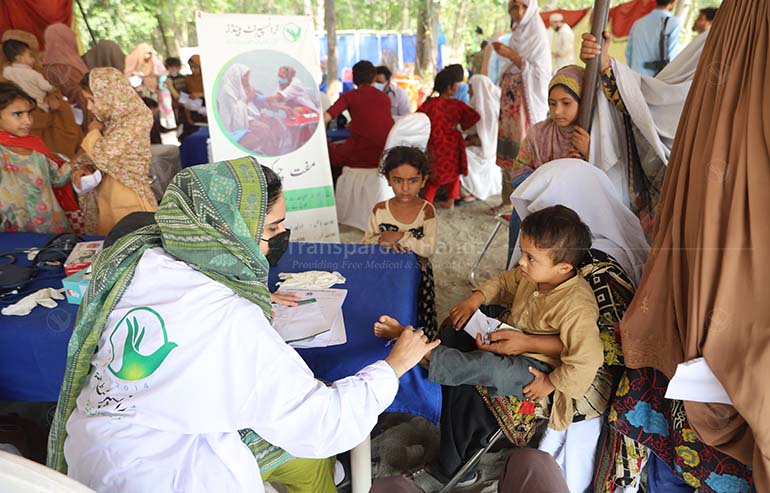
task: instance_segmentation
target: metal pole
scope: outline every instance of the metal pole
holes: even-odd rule
[[[583,88],[581,98],[578,121],[578,125],[590,133],[594,108],[595,104],[596,90],[599,82],[601,61],[600,55],[586,63]],[[602,50],[606,49],[604,42],[603,33],[607,26],[610,3],[610,0],[595,0],[593,11],[593,15],[591,33],[598,41],[602,47]]]
[[[80,0],[76,0],[77,3],[85,24],[86,26],[93,43],[95,45],[97,41],[96,40],[95,36],[88,22],[86,14]]]

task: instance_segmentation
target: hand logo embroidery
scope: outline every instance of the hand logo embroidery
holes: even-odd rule
[[[168,341],[164,320],[157,312],[148,307],[141,307],[130,310],[116,326],[110,337],[110,344],[113,352],[112,359],[108,367],[109,371],[118,378],[128,381],[132,381],[144,379],[156,371],[173,349],[177,347],[176,343]],[[156,331],[161,331],[164,343],[151,354],[147,355],[140,353],[140,347],[146,331],[152,334]],[[116,333],[125,329],[126,333],[123,349],[121,369],[117,371],[112,366],[117,356],[113,339]],[[141,329],[139,320],[142,320]]]

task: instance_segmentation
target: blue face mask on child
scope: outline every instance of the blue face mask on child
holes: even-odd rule
[[[376,82],[373,84],[375,88],[381,91],[385,91],[385,85],[384,83]]]
[[[283,77],[279,77],[278,79],[279,85],[287,85],[289,84],[289,80],[288,79]]]

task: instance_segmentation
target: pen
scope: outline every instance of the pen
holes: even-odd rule
[[[318,300],[314,298],[310,298],[308,299],[300,300],[295,303],[299,306],[316,302]]]
[[[385,347],[388,347],[394,343],[398,340],[397,336],[396,338],[390,339],[390,340],[386,342]],[[414,328],[412,329],[413,331],[414,332],[425,329],[425,327],[417,327],[419,328]]]

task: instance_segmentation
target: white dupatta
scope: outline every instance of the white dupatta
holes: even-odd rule
[[[655,77],[639,74],[623,63],[612,58],[612,67],[623,102],[635,127],[658,158],[667,164],[682,111],[707,37],[705,33],[695,38],[678,56]],[[623,201],[628,207],[629,201],[626,139],[623,133],[623,118],[620,112],[603,94],[603,89],[599,85],[591,133],[590,162],[606,172],[620,193]]]
[[[556,205],[563,205],[575,211],[592,232],[592,247],[610,255],[621,265],[634,284],[638,285],[649,251],[649,247],[638,218],[626,207],[621,203],[614,187],[604,173],[582,160],[568,158],[555,160],[538,167],[532,175],[516,188],[511,197],[514,206],[522,221],[531,213]],[[514,265],[520,255],[518,240],[511,265]]]
[[[461,183],[471,194],[482,200],[501,192],[501,170],[496,164],[498,123],[500,107],[500,89],[486,75],[473,75],[469,81],[473,94],[469,105],[478,112],[481,117],[472,130],[477,134],[481,142],[481,146],[470,146],[466,148],[468,163],[468,176],[461,176]]]
[[[548,101],[548,86],[552,73],[552,56],[547,31],[540,15],[537,0],[519,0],[528,6],[521,23],[513,25],[508,45],[516,51],[524,61],[524,65],[521,70],[530,125],[546,119],[549,110]],[[511,68],[512,61],[508,66],[502,70],[502,74]]]

